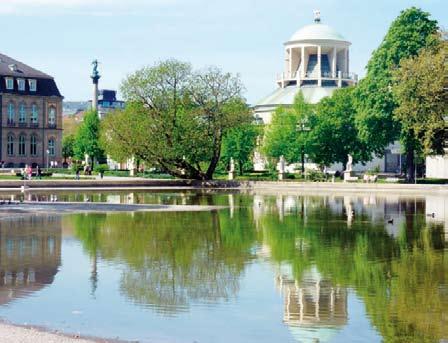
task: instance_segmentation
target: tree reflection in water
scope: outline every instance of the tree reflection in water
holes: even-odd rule
[[[75,215],[76,236],[81,240],[86,251],[92,256],[100,256],[104,259],[117,261],[125,265],[121,280],[121,289],[124,295],[137,304],[154,307],[158,311],[167,314],[172,314],[187,309],[192,301],[198,301],[214,303],[235,297],[239,289],[239,278],[247,262],[253,258],[251,250],[254,232],[249,230],[242,231],[238,224],[232,223],[215,212],[208,213],[198,212],[194,213],[147,213],[100,215]]]
[[[353,290],[364,303],[371,323],[387,342],[437,342],[448,337],[448,262],[446,258],[447,248],[442,225],[427,222],[424,199],[336,196],[253,196],[253,205],[247,205],[248,196],[232,195],[231,204],[237,206],[230,210],[210,213],[151,213],[75,216],[77,236],[91,256],[121,263],[125,266],[121,279],[121,290],[130,300],[169,315],[188,309],[192,302],[214,303],[231,299],[238,294],[240,280],[247,264],[257,258],[269,261],[278,272],[277,283],[285,298],[285,324],[300,327],[304,322],[300,316],[300,310],[307,325],[317,330],[323,325],[341,328],[350,319],[350,308],[347,301],[348,290]],[[224,196],[187,198],[188,203],[223,203]]]
[[[426,224],[424,202],[400,198],[396,203],[379,202],[372,208],[360,205],[359,201],[352,201],[351,206],[356,208],[354,217],[348,224],[343,199],[324,197],[310,197],[305,200],[307,212],[305,217],[294,215],[299,209],[293,208],[288,215],[267,215],[261,218],[259,225],[263,228],[263,238],[270,248],[272,259],[281,264],[287,263],[291,266],[293,276],[299,285],[307,279],[306,274],[315,267],[323,277],[330,280],[338,287],[353,288],[363,300],[373,325],[383,337],[385,342],[437,342],[448,337],[448,262],[445,257],[446,251],[443,228],[439,225]],[[396,238],[388,232],[387,216],[399,213],[402,218],[395,218],[400,222]],[[378,213],[379,207],[384,213]],[[392,207],[393,211],[386,212]]]

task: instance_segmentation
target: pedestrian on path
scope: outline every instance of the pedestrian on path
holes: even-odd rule
[[[37,166],[37,170],[36,175],[37,173],[37,177],[40,181],[42,178],[42,171],[40,167],[41,166]]]

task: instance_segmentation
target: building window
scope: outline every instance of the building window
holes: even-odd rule
[[[8,123],[9,125],[13,125],[15,120],[15,108],[14,103],[10,102],[8,105]]]
[[[19,105],[19,122],[20,124],[24,124],[26,121],[26,110],[24,102]]]
[[[30,155],[33,156],[37,156],[37,137],[36,135],[32,135],[30,138]]]
[[[30,91],[32,92],[36,92],[37,90],[37,80],[31,79],[29,81],[28,79],[29,87]]]
[[[31,107],[31,123],[33,124],[37,124],[38,122],[38,108],[36,104],[33,104]]]
[[[18,90],[21,91],[25,91],[25,80],[23,79],[17,79],[18,86]]]
[[[23,134],[19,136],[19,156],[23,156],[25,155],[26,147],[26,138]]]
[[[55,156],[55,140],[54,138],[50,138],[48,141],[48,148],[49,156]]]
[[[14,88],[14,79],[12,78],[5,78],[6,84],[6,89],[11,90],[15,89]]]
[[[11,134],[9,134],[7,138],[7,152],[8,156],[13,156],[14,154],[14,136]]]
[[[49,108],[48,123],[51,126],[55,126],[56,124],[56,108],[52,106]]]

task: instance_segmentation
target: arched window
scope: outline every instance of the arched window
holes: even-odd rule
[[[32,156],[36,156],[37,154],[37,137],[36,135],[32,135],[30,138],[30,155]]]
[[[55,156],[55,140],[54,138],[50,138],[48,141],[48,151],[50,156]]]
[[[26,123],[26,112],[25,103],[21,102],[19,106],[19,124],[23,124]]]
[[[52,126],[55,126],[56,124],[56,108],[52,106],[49,108],[48,119],[48,124]]]
[[[10,102],[8,105],[8,111],[7,109],[8,115],[8,124],[14,124],[15,118],[15,108],[14,103]]]
[[[37,124],[38,122],[38,108],[36,104],[33,104],[31,107],[31,123],[33,124]]]
[[[12,134],[8,134],[7,139],[7,153],[9,156],[13,156],[14,154],[14,136]]]
[[[19,156],[24,156],[26,152],[26,138],[24,134],[21,134],[19,137]]]

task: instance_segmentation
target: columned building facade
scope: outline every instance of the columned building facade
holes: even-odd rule
[[[323,98],[332,94],[335,89],[352,85],[357,82],[357,75],[350,73],[349,50],[351,43],[331,27],[321,23],[320,13],[316,10],[314,23],[299,29],[284,45],[284,65],[283,72],[277,75],[276,80],[278,88],[269,95],[261,100],[255,105],[254,109],[257,120],[265,124],[270,124],[272,114],[278,106],[291,106],[296,95],[301,92],[308,103],[316,104]]]
[[[321,22],[320,11],[314,11],[314,23],[299,29],[284,45],[284,53],[283,72],[277,75],[276,80],[277,88],[270,94],[256,103],[253,109],[256,122],[260,124],[270,124],[272,115],[279,106],[288,107],[292,106],[296,95],[301,92],[306,102],[312,104],[316,104],[322,99],[332,95],[335,89],[356,85],[358,81],[358,76],[350,71],[350,49],[351,43],[333,28]],[[372,156],[372,160],[364,165],[358,164],[354,166],[354,171],[359,172],[380,167],[380,172],[401,173],[400,146],[396,143],[387,147],[382,158]],[[254,170],[266,170],[266,160],[257,150],[254,157]],[[330,169],[343,171],[346,166],[334,165]],[[296,169],[293,164],[287,167],[288,172]],[[311,163],[306,163],[311,166],[315,166]]]
[[[51,163],[61,165],[62,159],[62,97],[55,82],[52,77],[29,66],[0,53],[0,105],[1,111],[0,150],[0,157],[3,167],[15,168],[22,167],[26,165],[46,167]]]

